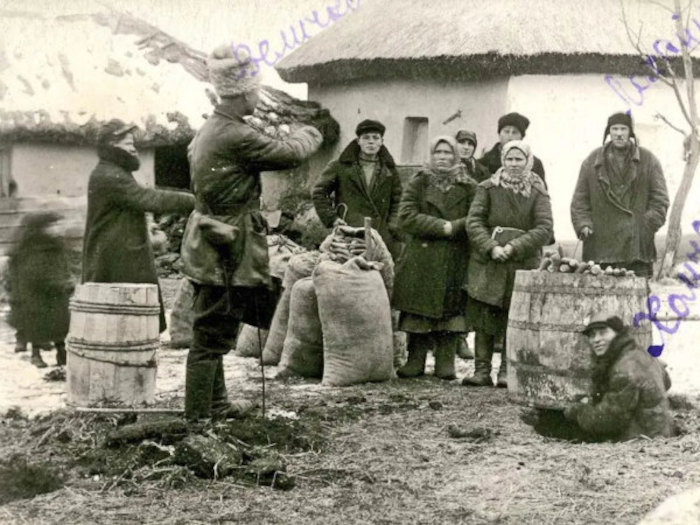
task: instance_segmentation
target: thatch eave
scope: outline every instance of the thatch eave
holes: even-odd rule
[[[638,55],[615,55],[592,53],[579,54],[547,53],[526,56],[518,55],[507,55],[491,52],[478,55],[404,58],[344,59],[306,66],[276,67],[280,77],[287,82],[305,82],[311,85],[323,85],[362,80],[417,80],[434,79],[444,81],[475,81],[529,74],[560,75],[567,74],[609,74],[617,76],[638,75],[644,77],[652,72]],[[700,71],[700,59],[692,58],[696,73]],[[676,71],[681,67],[677,58],[674,64]]]

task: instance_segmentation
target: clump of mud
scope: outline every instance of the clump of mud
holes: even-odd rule
[[[31,463],[24,455],[14,455],[0,464],[0,505],[16,500],[32,498],[37,495],[52,492],[63,487],[63,481],[55,468],[51,464],[40,462]]]

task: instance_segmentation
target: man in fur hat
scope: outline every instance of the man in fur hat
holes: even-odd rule
[[[564,413],[565,417],[578,425],[587,439],[600,440],[606,439],[625,440],[643,435],[649,437],[672,435],[673,425],[666,391],[670,388],[671,382],[663,364],[639,347],[617,314],[601,312],[593,316],[583,331],[593,352],[593,396],[590,402],[579,402],[568,407]]]
[[[252,58],[225,45],[214,50],[207,60],[210,79],[221,101],[191,142],[188,152],[193,190],[196,198],[195,207],[188,221],[182,243],[183,272],[193,283],[195,291],[193,337],[187,360],[185,402],[185,415],[190,421],[235,416],[226,392],[222,358],[233,345],[241,322],[268,329],[275,304],[269,271],[265,222],[258,208],[261,191],[260,171],[292,169],[315,152],[322,143],[321,133],[313,127],[303,126],[297,129],[285,140],[272,139],[247,124],[243,117],[253,114],[259,98],[259,76],[254,74]]]
[[[650,151],[637,145],[631,116],[625,113],[615,113],[609,117],[604,134],[604,145],[594,150],[583,162],[571,204],[571,218],[576,233],[583,242],[583,259],[596,261],[604,266],[621,267],[633,270],[638,276],[651,277],[656,254],[654,235],[665,222],[669,201],[666,183],[660,163]],[[609,135],[611,141],[605,142]]]
[[[530,123],[528,118],[516,112],[512,112],[502,116],[498,120],[498,129],[499,141],[478,161],[488,168],[492,175],[501,167],[501,150],[503,145],[513,140],[523,140]],[[545,181],[545,171],[541,160],[535,156],[532,171],[536,173]]]
[[[383,143],[385,127],[380,121],[367,119],[359,123],[356,128],[356,138],[349,143],[338,159],[327,166],[312,189],[311,195],[317,214],[328,228],[341,221],[351,226],[362,227],[364,217],[371,217],[373,226],[379,233],[396,260],[399,250],[399,242],[394,236],[401,193],[401,183],[393,158]]]

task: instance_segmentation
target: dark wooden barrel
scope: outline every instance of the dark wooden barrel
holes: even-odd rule
[[[154,403],[156,372],[155,352],[159,345],[159,307],[157,287],[153,284],[111,283],[86,283],[79,286],[70,302],[71,318],[69,334],[67,340],[67,372],[68,404],[76,406],[140,406]]]
[[[518,403],[544,408],[561,409],[581,395],[591,395],[592,356],[586,338],[581,332],[595,312],[615,311],[627,325],[631,325],[635,313],[646,310],[644,306],[649,292],[646,278],[555,273],[537,271],[517,271],[509,315],[507,335],[508,381],[508,396]],[[638,328],[631,328],[634,338],[644,350],[653,342],[650,323],[644,323]]]

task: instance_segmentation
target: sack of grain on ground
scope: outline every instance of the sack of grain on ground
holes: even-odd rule
[[[302,253],[306,250],[294,242],[286,236],[279,234],[267,236],[269,262],[270,274],[275,277],[283,280],[290,258],[296,254]]]
[[[291,291],[294,283],[300,279],[311,275],[318,260],[319,252],[314,251],[293,255],[290,259],[283,280],[283,291],[275,310],[264,349],[262,358],[265,365],[271,366],[278,365],[287,332]]]
[[[177,348],[184,348],[189,346],[191,342],[194,316],[193,315],[194,288],[191,282],[186,277],[181,280],[177,291],[169,321],[170,346]]]
[[[243,323],[240,328],[236,342],[235,355],[242,357],[260,357],[262,350],[265,346],[268,335],[268,330],[260,329],[259,333],[256,327]]]
[[[299,280],[294,284],[291,294],[289,319],[287,333],[279,366],[281,375],[295,374],[304,377],[321,378],[323,371],[323,342],[322,329],[318,311],[318,306],[312,278],[308,277]]]
[[[318,309],[323,333],[324,365],[322,384],[326,386],[344,386],[368,382],[386,381],[393,377],[393,345],[391,312],[388,295],[379,272],[368,268],[366,260],[357,256],[343,264],[332,261],[321,261],[312,275],[318,302]]]

